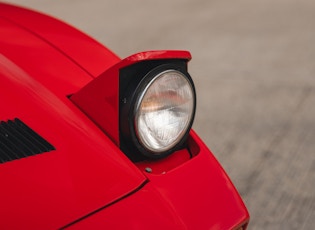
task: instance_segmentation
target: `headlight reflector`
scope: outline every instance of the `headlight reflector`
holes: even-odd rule
[[[195,93],[193,85],[188,76],[181,72],[173,69],[169,69],[152,76],[149,81],[142,90],[135,104],[134,116],[134,126],[136,135],[141,145],[155,155],[159,155],[175,147],[182,139],[190,128],[193,120],[195,107]]]

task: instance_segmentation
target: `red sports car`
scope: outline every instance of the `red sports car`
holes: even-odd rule
[[[72,27],[48,16],[8,4],[0,3],[0,176],[1,180],[0,229],[194,229],[246,229],[249,219],[249,214],[234,186],[214,156],[191,128],[196,108],[196,95],[193,81],[187,70],[187,64],[191,57],[188,51],[153,51],[138,53],[122,60],[105,47]]]

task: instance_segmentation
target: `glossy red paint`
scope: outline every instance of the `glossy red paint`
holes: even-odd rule
[[[150,182],[137,192],[131,195],[112,206],[105,208],[70,226],[70,229],[153,229],[221,229],[237,229],[242,226],[246,225],[249,216],[242,201],[231,182],[219,164],[207,148],[201,141],[194,132],[191,132],[190,141],[199,146],[195,157],[181,165],[165,173],[145,173]]]
[[[40,83],[55,94],[61,97],[65,95],[71,94],[77,91],[82,87],[93,79],[91,76],[79,67],[63,54],[47,43],[33,34],[23,29],[19,26],[4,19],[0,18],[0,42],[1,54],[8,58],[32,77],[32,78]]]
[[[181,149],[164,158],[152,161],[153,160],[146,160],[138,162],[136,162],[136,166],[142,171],[144,172],[151,171],[151,173],[156,174],[164,174],[179,166],[183,164],[191,159],[191,153],[189,149]]]
[[[135,54],[122,60],[104,72],[96,79],[83,88],[78,92],[71,96],[71,100],[86,114],[119,146],[119,70],[123,68],[137,63],[143,61],[165,59],[181,59],[190,60],[191,56],[189,52],[185,51],[149,51]]]
[[[0,3],[0,83],[1,108],[0,121],[4,121],[18,117],[29,126],[56,147],[55,151],[0,164],[1,187],[0,192],[2,199],[0,209],[0,229],[58,229],[64,227],[80,229],[234,229],[247,224],[249,215],[238,193],[222,168],[194,131],[190,132],[188,147],[160,161],[150,161],[134,164],[117,148],[117,130],[108,136],[76,106],[66,97],[80,91],[85,86],[100,81],[110,90],[107,102],[96,101],[95,111],[99,111],[104,107],[110,111],[108,116],[115,120],[118,93],[117,72],[119,68],[144,60],[178,58],[190,60],[190,53],[183,51],[155,51],[139,53],[121,61],[117,56],[98,43],[74,29],[49,17],[23,9]],[[144,172],[146,167],[152,168],[152,173]],[[93,80],[98,74],[102,77]],[[116,123],[110,130],[116,129]]]
[[[109,67],[121,60],[107,48],[76,29],[56,19],[43,15],[43,14],[6,4],[1,3],[0,12],[0,16],[22,28],[26,30],[30,33],[38,37],[49,44],[59,52],[63,53],[66,57],[70,59],[84,70],[90,75],[94,77],[98,76]],[[5,33],[1,33],[1,35],[10,39],[15,38]]]
[[[66,97],[59,97],[29,75],[5,57],[0,55],[0,75],[1,81],[0,90],[1,94],[0,107],[6,109],[1,109],[0,120],[4,121],[17,117],[51,143],[57,150],[5,163],[0,165],[1,185],[0,195],[2,198],[0,212],[0,229],[56,229],[84,216],[95,210],[111,203],[140,187],[146,181],[145,177],[95,125],[81,113],[79,109],[70,102]]]
[[[137,169],[101,131],[68,100],[67,95],[74,93],[93,79],[89,73],[66,55],[38,36],[17,24],[7,20],[1,17],[4,9],[1,3],[0,24],[0,72],[1,79],[0,90],[2,99],[0,103],[1,108],[0,120],[4,121],[18,117],[54,145],[57,150],[52,152],[10,162],[0,165],[0,173],[2,180],[0,195],[7,198],[1,202],[0,229],[56,229],[97,209],[111,203],[136,189],[147,180]],[[106,62],[108,49],[100,47],[98,51],[104,58],[98,62]],[[37,22],[45,22],[41,15]],[[95,42],[90,39],[91,47]],[[11,17],[17,12],[11,11]],[[116,62],[118,58],[114,58],[111,62]],[[85,55],[84,48],[81,56]],[[15,218],[21,220],[16,222]]]

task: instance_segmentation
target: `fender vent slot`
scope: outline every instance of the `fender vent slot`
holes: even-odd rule
[[[17,118],[13,120],[3,121],[0,122],[0,163],[2,163],[22,158],[32,156],[38,154],[55,150],[55,148],[38,134]]]

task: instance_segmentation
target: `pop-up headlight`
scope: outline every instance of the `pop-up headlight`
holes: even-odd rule
[[[196,100],[194,86],[190,76],[186,71],[185,62],[177,62],[173,63],[161,64],[149,70],[140,77],[134,77],[134,81],[131,80],[130,85],[123,98],[130,102],[122,104],[120,124],[122,132],[122,144],[127,144],[126,152],[129,148],[135,147],[134,151],[139,151],[144,155],[151,158],[160,158],[169,154],[183,147],[185,141],[193,121],[195,110],[195,104]]]
[[[99,76],[77,92],[70,96],[70,100],[80,108],[129,158],[135,161],[141,160],[145,158],[160,158],[166,156],[179,149],[185,148],[187,137],[193,122],[195,110],[196,99],[194,86],[191,78],[187,71],[187,63],[191,57],[188,51],[150,51],[136,54],[124,59],[105,71]]]

